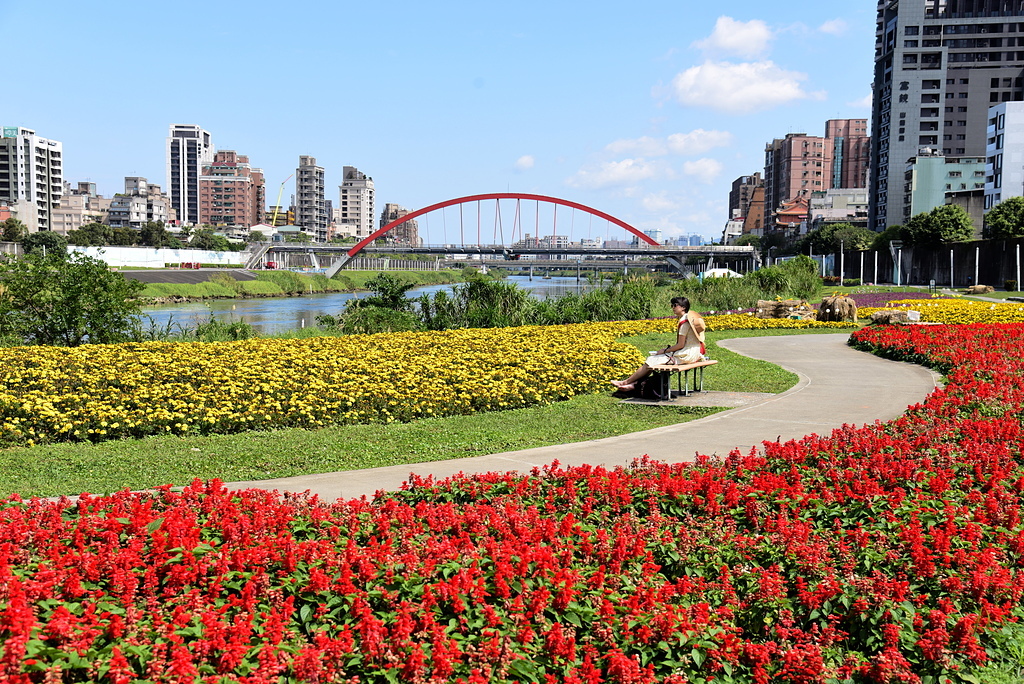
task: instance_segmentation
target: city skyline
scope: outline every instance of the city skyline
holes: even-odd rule
[[[11,32],[13,54],[33,53],[35,71],[56,76],[22,85],[0,111],[4,125],[27,127],[64,145],[64,179],[93,182],[106,197],[122,190],[124,176],[140,176],[165,186],[165,143],[170,124],[195,124],[210,132],[217,150],[236,150],[265,172],[268,203],[305,154],[325,169],[326,198],[336,200],[344,166],[355,166],[374,180],[379,201],[414,209],[464,195],[509,191],[557,196],[600,209],[642,230],[661,230],[666,239],[694,233],[715,239],[728,217],[728,194],[733,179],[763,170],[765,143],[792,132],[821,136],[828,118],[869,118],[876,6],[825,7],[809,2],[789,2],[782,12],[740,1],[722,10],[657,1],[635,14],[603,1],[580,10],[526,2],[510,17],[506,10],[444,3],[427,7],[404,2],[348,7],[319,3],[299,16],[280,15],[278,6],[255,1],[241,15],[225,7],[183,2],[174,13],[196,17],[198,30],[184,32],[154,7],[111,2],[85,12],[61,0],[46,22],[32,22],[36,8],[17,0],[4,9],[6,18],[39,31]],[[286,204],[295,189],[291,179],[283,191]]]

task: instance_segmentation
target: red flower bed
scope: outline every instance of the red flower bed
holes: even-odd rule
[[[0,508],[0,682],[88,681],[249,682],[786,682],[958,682],[986,659],[996,630],[1019,615],[1024,528],[1021,519],[1024,373],[1024,325],[879,327],[854,334],[853,343],[896,357],[927,361],[949,371],[949,384],[896,421],[766,446],[764,455],[732,453],[724,462],[707,460],[692,466],[642,462],[630,470],[552,467],[526,478],[495,474],[440,482],[417,480],[404,492],[329,505],[301,497],[279,498],[260,491],[227,492],[219,483],[196,483],[181,492],[84,497],[76,503],[11,500]]]

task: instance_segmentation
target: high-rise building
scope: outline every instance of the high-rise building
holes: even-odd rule
[[[264,221],[265,185],[262,169],[252,168],[246,155],[239,155],[233,150],[223,150],[215,153],[212,163],[203,166],[199,182],[200,212],[200,223],[218,226],[239,226],[248,228]]]
[[[795,200],[809,200],[811,193],[831,188],[833,149],[833,139],[811,136],[801,133],[787,134],[784,139],[775,139],[766,146],[765,157],[764,197],[766,217],[769,225],[773,222],[775,214],[780,210],[784,203]]]
[[[211,139],[211,134],[197,125],[189,124],[172,124],[167,140],[166,157],[166,165],[167,191],[180,223],[186,225],[200,225],[199,180],[203,166],[211,163],[214,157],[215,149]]]
[[[32,232],[53,230],[53,212],[59,208],[64,189],[62,171],[62,143],[37,136],[35,131],[21,127],[3,127],[0,139],[0,203],[9,205],[17,217]]]
[[[870,138],[867,119],[834,119],[826,121],[825,138],[832,140],[832,163],[830,183],[826,189],[849,188],[867,188],[870,162]]]
[[[337,210],[338,220],[337,231],[339,235],[360,239],[368,236],[373,232],[375,212],[374,205],[374,186],[372,178],[367,176],[354,167],[345,166],[343,170],[343,182],[339,189],[340,204]]]
[[[388,234],[396,243],[406,245],[419,246],[418,223],[415,219],[404,222],[392,229]],[[380,227],[382,228],[389,223],[409,214],[409,210],[397,204],[386,203],[380,217]]]
[[[903,222],[905,167],[910,158],[937,153],[957,157],[982,157],[986,154],[988,108],[995,103],[1024,100],[1024,50],[1013,49],[1024,46],[1024,1],[1009,0],[878,0],[877,9],[872,122],[869,226],[878,231]]]
[[[317,242],[326,242],[328,238],[328,230],[331,218],[325,198],[325,176],[323,167],[317,166],[315,157],[302,155],[295,175],[296,192],[295,203],[295,219],[297,224]]]
[[[762,186],[762,180],[761,173],[757,172],[752,175],[742,176],[735,179],[732,184],[729,196],[729,219],[742,218],[746,216],[749,211],[751,201],[755,188]]]

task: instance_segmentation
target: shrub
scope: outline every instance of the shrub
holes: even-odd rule
[[[323,327],[334,327],[344,334],[368,334],[388,332],[405,332],[421,330],[421,325],[419,320],[413,313],[376,306],[360,306],[347,309],[341,316],[336,318],[325,316],[318,317],[317,322]]]
[[[1009,279],[1004,282],[1004,289],[1009,292],[1017,291],[1018,287],[1018,281],[1015,279]]]

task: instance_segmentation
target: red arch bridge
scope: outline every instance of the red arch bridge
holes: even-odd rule
[[[474,195],[447,200],[411,212],[388,223],[353,245],[272,243],[253,253],[246,264],[250,269],[274,259],[274,254],[299,252],[308,254],[315,269],[319,267],[319,257],[331,262],[325,273],[331,277],[359,255],[409,254],[468,255],[475,259],[495,261],[545,258],[559,260],[566,265],[569,258],[576,262],[608,263],[609,259],[655,259],[667,261],[674,269],[683,272],[686,259],[693,256],[731,260],[755,258],[752,246],[664,246],[646,234],[616,217],[579,203],[543,195],[505,192]],[[395,236],[408,234],[396,229],[411,221],[416,221],[418,234],[429,233],[429,242],[403,243],[401,239],[388,239],[390,233]]]

